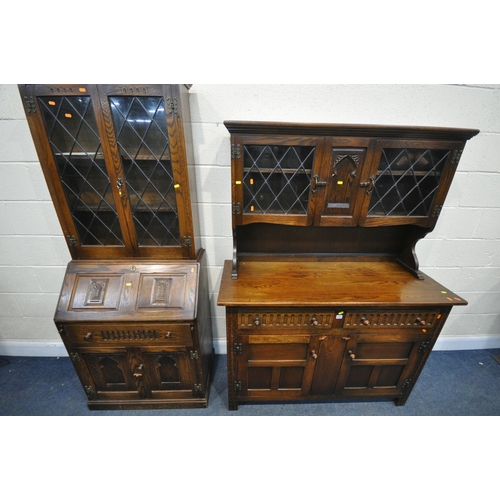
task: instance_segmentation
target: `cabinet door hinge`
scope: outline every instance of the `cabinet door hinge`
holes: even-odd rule
[[[36,112],[36,106],[35,102],[34,97],[30,96],[24,96],[24,100],[26,108],[27,113],[32,113]]]
[[[80,362],[81,360],[81,359],[78,353],[73,353],[75,352],[71,353],[70,354],[70,359],[74,362]]]
[[[194,384],[194,392],[201,392],[202,390],[202,385],[200,384]]]
[[[183,245],[186,247],[191,247],[192,245],[192,241],[190,236],[187,236],[183,237]]]
[[[232,204],[232,213],[233,215],[240,214],[241,212],[241,204],[238,202],[236,202]]]
[[[407,392],[412,383],[412,379],[411,378],[407,378],[403,383],[401,389],[403,394]]]
[[[231,147],[231,158],[234,159],[239,159],[241,156],[241,149],[239,144],[233,144]]]
[[[428,350],[430,343],[430,341],[425,341],[423,342],[422,342],[419,348],[418,352],[420,353],[424,353]]]
[[[191,351],[190,354],[190,358],[193,360],[197,360],[199,356],[198,353],[198,351]]]
[[[166,99],[167,105],[167,111],[170,115],[172,113],[177,114],[178,112],[178,107],[177,98],[175,98],[167,97],[167,101]]]
[[[442,204],[440,205],[436,205],[433,210],[432,215],[432,217],[438,217],[442,210],[443,206]]]
[[[463,150],[455,150],[452,152],[451,161],[453,163],[458,164],[460,160]]]
[[[234,384],[234,391],[237,392],[242,390],[242,382],[240,381],[235,381]]]
[[[67,236],[68,244],[70,247],[74,247],[78,245],[78,243],[76,237],[73,235],[69,235]]]
[[[241,355],[243,351],[243,347],[242,343],[235,343],[234,346],[234,354],[237,355]]]

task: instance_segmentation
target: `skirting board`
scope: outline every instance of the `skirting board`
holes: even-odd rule
[[[40,342],[0,341],[0,356],[35,357],[60,357],[69,356],[62,342]],[[500,348],[500,336],[481,336],[479,337],[442,337],[438,339],[433,350],[439,351],[454,350],[467,350],[496,349]],[[216,354],[227,354],[226,343],[225,339],[218,339],[214,341],[214,347]]]

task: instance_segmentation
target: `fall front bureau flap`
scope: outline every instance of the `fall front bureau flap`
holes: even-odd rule
[[[104,321],[109,320],[164,321],[193,320],[196,316],[196,311],[199,269],[199,263],[195,261],[173,261],[158,263],[132,261],[120,263],[112,262],[91,262],[73,261],[68,265],[54,321]]]

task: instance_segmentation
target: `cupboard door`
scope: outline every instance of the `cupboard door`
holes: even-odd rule
[[[459,142],[378,140],[371,171],[363,180],[362,185],[366,191],[360,223],[366,226],[396,224],[415,224],[427,227],[433,225],[436,221],[452,180],[463,145]]]
[[[143,354],[150,384],[150,397],[154,399],[165,399],[192,398],[196,393],[201,391],[197,377],[196,365],[198,357],[192,349],[186,348],[168,349],[162,348],[148,349],[144,348]]]
[[[309,394],[313,374],[319,346],[318,336],[302,335],[274,335],[237,335],[235,346],[237,370],[238,397],[266,400],[283,400],[306,396]]]
[[[325,162],[320,175],[316,175],[313,183],[315,187],[312,192],[317,192],[318,201],[316,205],[315,224],[323,226],[353,226],[357,224],[364,193],[360,188],[360,179],[364,179],[372,152],[369,146],[372,141],[368,139],[358,138],[351,139],[347,138],[338,139],[334,138],[326,138],[326,148],[329,152],[328,158]]]
[[[411,377],[416,368],[418,362],[427,350],[431,339],[430,335],[402,333],[389,335],[383,334],[358,334],[345,337],[346,346],[335,391],[335,394],[357,398],[366,396],[379,397],[392,397],[400,395],[405,391],[405,386],[411,383]]]
[[[147,397],[147,387],[144,383],[144,363],[137,349],[127,348],[98,349],[88,348],[80,348],[78,349],[69,349],[69,353],[89,399],[114,400],[136,400]]]
[[[116,173],[116,186],[122,204],[126,213],[127,223],[135,256],[142,257],[175,258],[191,256],[190,247],[184,244],[184,238],[193,238],[189,186],[182,128],[177,122],[180,103],[174,91],[167,86],[155,85],[138,86],[103,85],[99,87],[102,111],[103,132],[106,136],[110,163]]]
[[[245,224],[257,222],[265,222],[279,224],[307,225],[313,222],[313,207],[311,201],[311,189],[316,178],[315,175],[319,173],[323,143],[323,138],[305,137],[257,136],[233,137],[232,149],[233,183],[233,200],[236,205],[233,209],[236,224]]]
[[[133,348],[70,348],[69,353],[89,399],[110,400],[170,399],[188,399],[202,390],[198,382],[198,372],[197,367],[198,357],[190,346],[164,346]]]
[[[52,85],[29,85],[19,86],[25,101],[27,118],[45,177],[64,233],[73,258],[105,258],[130,255],[129,241],[123,219],[123,212],[118,197],[113,188],[114,184],[106,165],[104,148],[99,129],[99,99],[95,85],[81,85],[63,87]]]

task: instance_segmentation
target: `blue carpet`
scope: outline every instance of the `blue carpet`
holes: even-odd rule
[[[452,351],[434,351],[431,355],[405,406],[397,408],[392,401],[299,403],[251,404],[240,404],[238,411],[227,411],[227,398],[226,356],[216,356],[208,409],[101,411],[89,411],[86,405],[86,398],[69,358],[25,357],[13,357],[5,358],[9,363],[0,363],[0,416],[93,416],[118,415],[137,416],[147,415],[196,416],[496,416],[500,415],[500,364],[491,356],[500,354],[500,349],[490,350]]]

